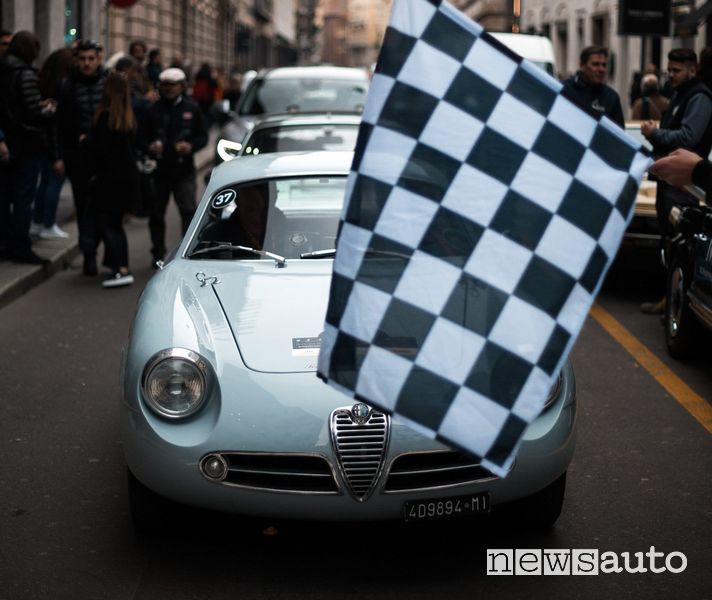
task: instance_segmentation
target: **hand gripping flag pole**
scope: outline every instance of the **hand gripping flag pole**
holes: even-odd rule
[[[506,48],[446,2],[430,0],[395,0],[364,112],[342,214],[318,374],[336,389],[394,415],[420,432],[480,457],[482,465],[501,477],[507,474],[526,426],[538,416],[581,327],[630,220],[640,179],[651,162],[643,149],[607,118],[590,114],[563,96],[561,84]]]

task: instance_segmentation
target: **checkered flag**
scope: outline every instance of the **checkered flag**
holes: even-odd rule
[[[506,476],[524,430],[538,415],[587,314],[631,217],[639,182],[650,161],[638,145],[609,119],[588,113],[561,95],[562,85],[502,45],[446,2],[431,0],[396,0],[367,100],[343,209],[318,375],[343,392],[389,412],[422,433],[472,453],[494,474]]]

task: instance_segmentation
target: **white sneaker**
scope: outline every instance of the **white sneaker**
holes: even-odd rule
[[[69,238],[69,234],[58,227],[57,224],[54,224],[50,227],[42,228],[38,235],[42,239],[65,239]]]
[[[107,288],[126,286],[130,285],[134,283],[134,278],[132,274],[128,273],[124,274],[117,272],[102,282],[102,287]]]
[[[39,236],[41,232],[45,229],[41,223],[35,223],[33,220],[30,225],[30,229],[29,232],[30,236]]]

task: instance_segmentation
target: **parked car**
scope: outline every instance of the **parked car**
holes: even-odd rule
[[[128,473],[131,514],[138,528],[149,528],[161,518],[164,499],[214,510],[262,517],[344,521],[445,519],[514,507],[512,514],[524,524],[549,527],[559,516],[564,497],[567,468],[574,450],[576,414],[575,384],[572,366],[566,362],[540,416],[529,425],[511,471],[505,479],[493,476],[474,459],[426,437],[362,402],[356,402],[319,380],[315,374],[328,298],[336,237],[352,155],[349,151],[247,155],[216,167],[190,227],[174,255],[149,282],[139,302],[124,357],[122,375],[121,427]],[[396,254],[379,260],[401,261]]]
[[[685,208],[680,212],[676,227],[678,234],[672,244],[668,257],[667,299],[664,317],[666,342],[669,353],[676,358],[687,358],[699,348],[699,338],[704,329],[712,330],[712,209]]]
[[[361,119],[359,115],[326,113],[322,114],[287,116],[281,115],[264,117],[256,120],[253,127],[240,143],[222,139],[218,141],[217,148],[218,155],[224,161],[243,155],[262,154],[276,152],[330,150],[354,151]]]
[[[553,45],[548,36],[522,33],[509,33],[491,32],[492,36],[517,54],[529,60],[552,76],[557,76],[557,71],[555,61],[555,55]]]
[[[225,111],[216,117],[224,123],[219,138],[234,142],[241,143],[258,118],[268,115],[282,114],[333,113],[361,114],[364,108],[369,84],[369,74],[365,69],[329,66],[302,66],[298,67],[281,67],[262,71],[255,76],[240,99],[234,113]],[[221,162],[216,153],[216,164]]]

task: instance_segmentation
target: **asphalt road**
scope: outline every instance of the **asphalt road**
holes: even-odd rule
[[[97,279],[83,278],[79,262],[0,311],[0,579],[0,600],[123,599],[380,598],[560,598],[712,598],[712,436],[595,319],[589,319],[573,352],[580,404],[577,452],[570,468],[565,511],[554,529],[546,535],[509,531],[479,521],[424,528],[395,525],[348,526],[277,523],[277,535],[264,535],[265,523],[193,512],[183,514],[172,533],[150,538],[134,536],[128,512],[122,450],[118,432],[118,376],[120,355],[139,293],[150,273],[146,223],[136,220],[129,225],[132,266],[138,282],[129,289],[102,290]],[[625,573],[587,577],[494,577],[485,575],[485,549],[594,549],[618,552],[647,552],[651,546],[664,553],[683,552],[688,566],[681,574]],[[666,357],[659,319],[638,314],[637,305],[654,288],[624,279],[626,285],[605,290],[599,303],[707,402],[712,402],[712,353],[684,365]],[[177,223],[171,206],[172,232],[177,236]]]

